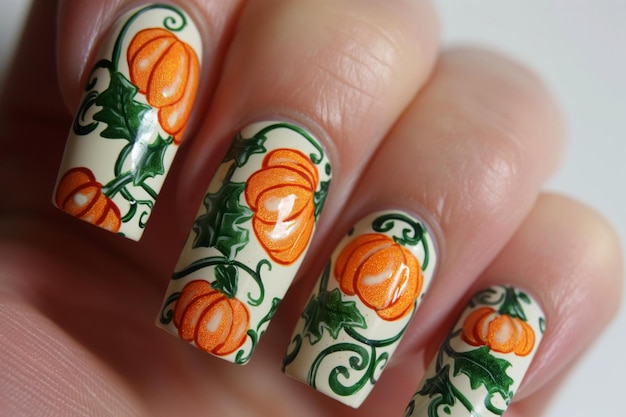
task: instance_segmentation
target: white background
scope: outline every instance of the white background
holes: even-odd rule
[[[560,103],[568,122],[570,141],[563,163],[546,188],[559,191],[583,200],[604,214],[617,228],[622,240],[626,240],[626,1],[620,0],[440,0],[438,4],[443,24],[443,36],[445,44],[472,43],[495,48],[526,63],[545,79]],[[626,347],[626,309],[622,309],[618,317],[580,362],[550,406],[547,416],[615,416],[623,413],[624,385],[626,366],[623,352]],[[29,0],[0,0],[0,76],[6,67]]]

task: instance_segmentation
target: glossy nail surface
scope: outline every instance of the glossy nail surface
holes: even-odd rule
[[[468,307],[444,342],[426,373],[424,382],[408,405],[405,416],[434,417],[489,417],[502,415],[512,399],[528,368],[540,342],[545,328],[544,316],[539,306],[527,293],[509,286],[496,286],[480,292],[474,296]]]
[[[168,288],[158,325],[204,351],[239,364],[247,362],[297,272],[304,257],[326,198],[332,172],[327,156],[316,139],[300,127],[285,122],[264,122],[249,125],[235,137],[205,196]]]
[[[111,29],[97,55],[86,84],[82,101],[70,132],[53,197],[53,203],[62,210],[84,221],[135,240],[140,238],[187,125],[194,102],[200,76],[201,48],[200,34],[187,14],[173,5],[153,4],[134,9],[123,15]]]
[[[322,274],[297,325],[283,365],[285,373],[346,404],[356,408],[365,400],[397,346],[431,281],[437,260],[437,256],[431,236],[420,221],[400,211],[384,211],[372,214],[361,220],[339,244]]]

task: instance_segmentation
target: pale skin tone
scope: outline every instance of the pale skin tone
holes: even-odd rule
[[[50,199],[73,109],[77,107],[93,49],[108,26],[129,4],[120,0],[101,2],[36,0],[3,97],[0,167],[0,415],[197,416],[401,416],[443,336],[474,291],[499,282],[518,285],[532,293],[544,307],[548,325],[544,340],[507,416],[537,416],[574,363],[608,323],[619,307],[623,275],[621,250],[612,228],[596,213],[570,198],[541,193],[542,184],[556,167],[563,148],[564,128],[558,111],[543,83],[520,65],[505,58],[471,48],[439,50],[437,19],[426,1],[272,0],[261,2],[182,0],[178,3],[194,17],[205,40],[203,78],[194,119],[142,240],[137,244],[70,218],[52,207]],[[236,128],[252,120],[277,115],[300,121],[321,138],[334,164],[333,188],[302,270],[248,366],[240,367],[202,353],[153,326],[169,278],[204,191]],[[330,251],[349,227],[367,212],[397,207],[421,215],[435,230],[442,260],[431,288],[391,364],[361,410],[352,410],[281,374],[280,364],[295,322]]]

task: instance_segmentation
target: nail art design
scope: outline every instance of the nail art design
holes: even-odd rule
[[[285,373],[346,404],[356,408],[365,400],[397,346],[431,281],[437,258],[431,236],[421,222],[399,211],[376,212],[361,220],[342,241],[334,252],[296,326],[290,347],[284,359],[283,368]]]
[[[54,195],[53,202],[60,209],[80,219],[135,240],[140,238],[188,122],[200,78],[201,44],[199,32],[185,13],[172,5],[156,4],[132,10],[123,16],[112,29],[108,38],[98,54],[98,60],[92,69],[85,87],[84,96],[70,132]]]
[[[246,364],[301,264],[326,199],[331,177],[331,168],[326,155],[316,139],[300,127],[284,122],[264,122],[250,125],[236,136],[206,194],[187,242],[171,280],[157,325],[204,351],[239,364]]]
[[[424,384],[416,393],[406,409],[405,417],[416,416],[424,417],[499,416],[504,413],[523,378],[537,349],[545,329],[545,319],[537,303],[526,293],[510,286],[496,286],[480,292],[471,300],[468,307],[441,347],[435,359],[427,371]]]

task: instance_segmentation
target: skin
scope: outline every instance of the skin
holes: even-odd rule
[[[119,0],[101,2],[36,0],[1,100],[0,217],[0,415],[153,416],[188,415],[360,416],[401,415],[444,335],[474,291],[498,283],[515,284],[534,294],[545,310],[548,326],[543,342],[507,416],[537,416],[568,370],[608,323],[619,307],[623,273],[621,251],[614,231],[596,212],[566,197],[541,193],[542,183],[555,168],[562,150],[564,133],[559,113],[542,82],[519,64],[489,52],[468,48],[439,51],[436,16],[426,1],[280,0],[253,2],[206,0],[178,1],[196,20],[205,41],[202,80],[194,117],[145,234],[137,244],[78,221],[52,208],[50,198],[68,130],[94,50],[107,28],[119,14],[135,3]],[[204,191],[235,130],[250,121],[277,115],[299,121],[322,139],[334,165],[333,185],[310,249],[299,275],[249,364],[240,368],[201,352],[155,328],[154,323],[169,278]],[[294,324],[333,246],[362,215],[384,208],[401,208],[421,216],[433,228],[442,260],[430,290],[387,370],[362,408],[354,411],[280,374],[280,364]]]

